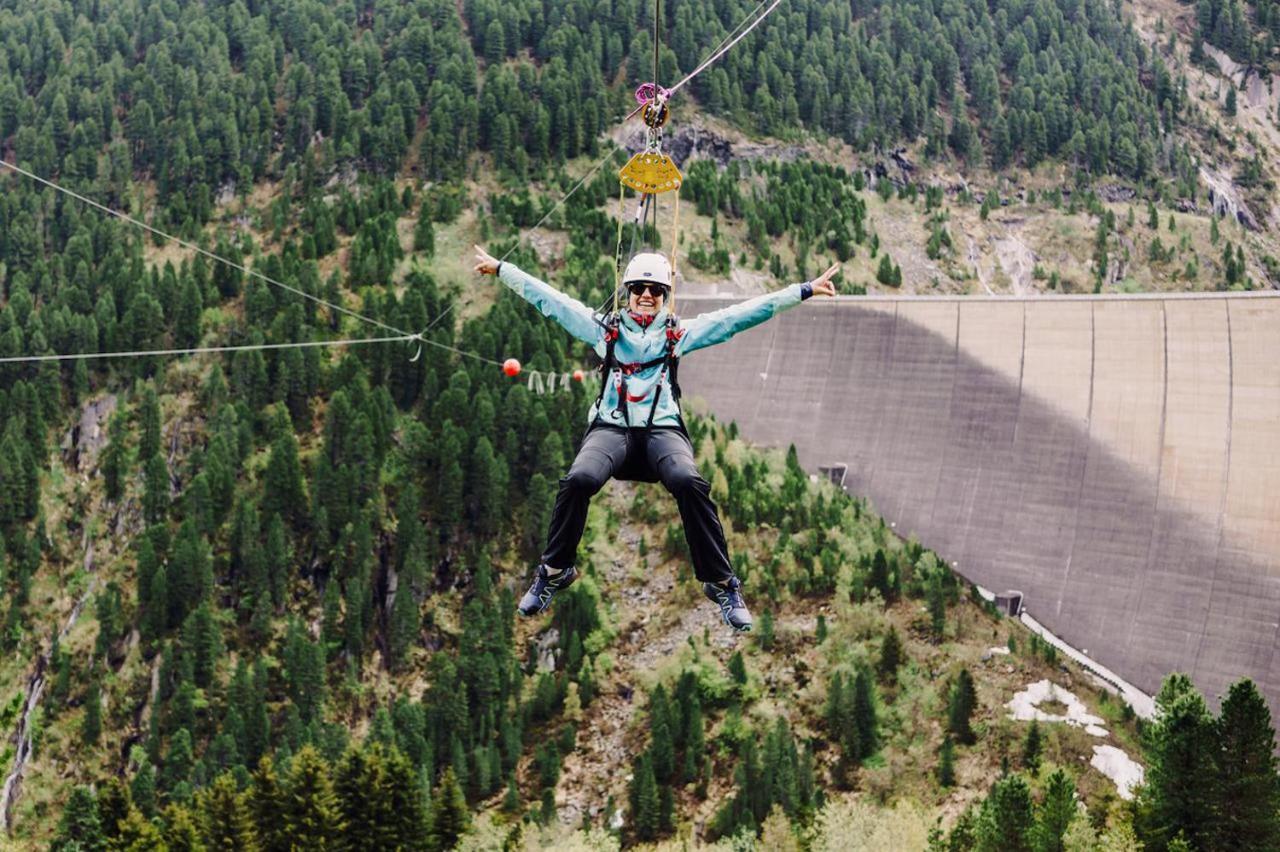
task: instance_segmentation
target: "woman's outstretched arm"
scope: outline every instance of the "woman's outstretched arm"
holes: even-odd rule
[[[813,295],[835,296],[835,286],[830,280],[839,269],[839,265],[833,265],[812,282],[793,284],[781,290],[760,296],[692,318],[684,324],[685,332],[679,354],[684,354],[726,341],[738,333],[766,321],[780,312],[796,305]]]
[[[544,315],[556,321],[577,339],[593,346],[601,339],[602,330],[591,309],[579,301],[559,291],[547,283],[532,276],[510,263],[499,261],[476,245],[476,257],[475,272],[484,275],[495,275],[513,291],[536,307]]]

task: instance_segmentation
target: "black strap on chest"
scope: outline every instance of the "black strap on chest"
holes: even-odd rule
[[[627,379],[632,374],[661,365],[663,369],[655,383],[653,391],[654,396],[644,429],[651,429],[661,395],[663,379],[666,378],[677,406],[678,418],[681,393],[678,382],[679,357],[675,353],[676,346],[683,334],[678,317],[668,316],[666,323],[666,344],[663,356],[644,362],[622,364],[616,358],[615,347],[620,333],[621,317],[618,312],[612,312],[604,321],[605,356],[600,368],[601,382],[596,404],[598,420],[603,402],[606,384],[616,371],[618,376],[616,410],[625,424],[630,427]]]

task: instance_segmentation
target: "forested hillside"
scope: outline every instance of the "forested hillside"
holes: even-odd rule
[[[1147,729],[1040,642],[978,601],[934,553],[895,538],[865,503],[808,481],[793,458],[763,458],[713,420],[694,420],[694,438],[761,621],[752,641],[734,642],[692,586],[673,509],[652,486],[614,489],[592,510],[581,585],[544,620],[516,625],[513,598],[540,549],[556,486],[580,438],[593,383],[525,381],[589,366],[588,354],[510,293],[464,276],[463,249],[478,240],[595,305],[613,280],[616,181],[606,167],[556,211],[551,206],[608,148],[652,57],[653,5],[635,0],[345,2],[0,0],[0,158],[204,248],[229,266],[6,170],[0,180],[0,715],[6,735],[0,813],[16,849],[367,849],[628,844],[666,838],[833,849],[858,830],[870,846],[1051,849],[1185,838],[1210,847],[1276,837],[1269,720],[1248,684],[1216,720],[1185,681],[1170,681],[1181,727]],[[839,157],[688,166],[685,253],[693,280],[747,270],[781,284],[831,258],[850,262],[844,292],[920,284],[895,216],[912,220],[918,250],[961,283],[960,216],[999,219],[1014,182],[1040,168],[1041,187],[1017,202],[1081,221],[1089,268],[1040,269],[1043,287],[1112,287],[1117,255],[1147,257],[1157,285],[1261,287],[1275,264],[1236,225],[1196,211],[1160,229],[1176,202],[1203,203],[1204,120],[1175,70],[1105,2],[873,3],[792,0],[678,96],[677,117],[710,116],[765,146],[840,152]],[[1152,785],[1133,805],[1089,765],[1091,734],[1008,720],[1004,702],[1033,679],[1065,676],[1103,717],[1118,748],[1148,758]],[[731,33],[755,3],[662,3],[660,81],[674,83]],[[1,360],[203,347],[246,346],[236,353],[58,360]],[[1142,225],[1105,204],[1096,189],[1117,180],[1133,187]],[[1260,4],[1248,50],[1270,62],[1275,6]],[[558,253],[541,255],[519,239],[546,213]],[[891,176],[879,169],[885,149],[902,146],[922,171]],[[1177,785],[1179,761],[1195,761],[1206,782],[1190,792]],[[1239,746],[1214,762],[1194,751],[1214,734]],[[407,330],[426,340],[328,346]],[[1221,820],[1225,802],[1246,802],[1242,824]],[[633,618],[615,605],[625,589],[643,601]],[[1212,12],[1205,33],[1241,12],[1238,4]],[[1259,161],[1252,187],[1264,195],[1273,168]],[[514,381],[496,365],[511,356],[526,366]],[[953,173],[985,184],[952,191]]]

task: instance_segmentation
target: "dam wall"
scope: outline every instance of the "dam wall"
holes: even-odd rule
[[[914,536],[953,563],[959,574],[991,590],[1023,590],[1028,611],[1054,633],[1149,693],[1170,670],[1187,671],[1214,705],[1230,683],[1244,675],[1255,679],[1276,713],[1280,703],[1280,294],[1191,294],[1174,296],[814,299],[723,345],[691,354],[680,369],[685,394],[705,399],[719,420],[736,420],[744,436],[761,445],[795,446],[806,469],[847,464],[846,490],[866,498],[903,536]],[[683,297],[682,313],[689,317],[730,303],[729,298]]]

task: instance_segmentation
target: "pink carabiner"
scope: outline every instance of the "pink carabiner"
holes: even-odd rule
[[[660,98],[664,100],[668,99],[671,93],[670,91],[652,82],[647,82],[640,85],[635,92],[635,98],[638,103],[643,106],[656,101]]]

